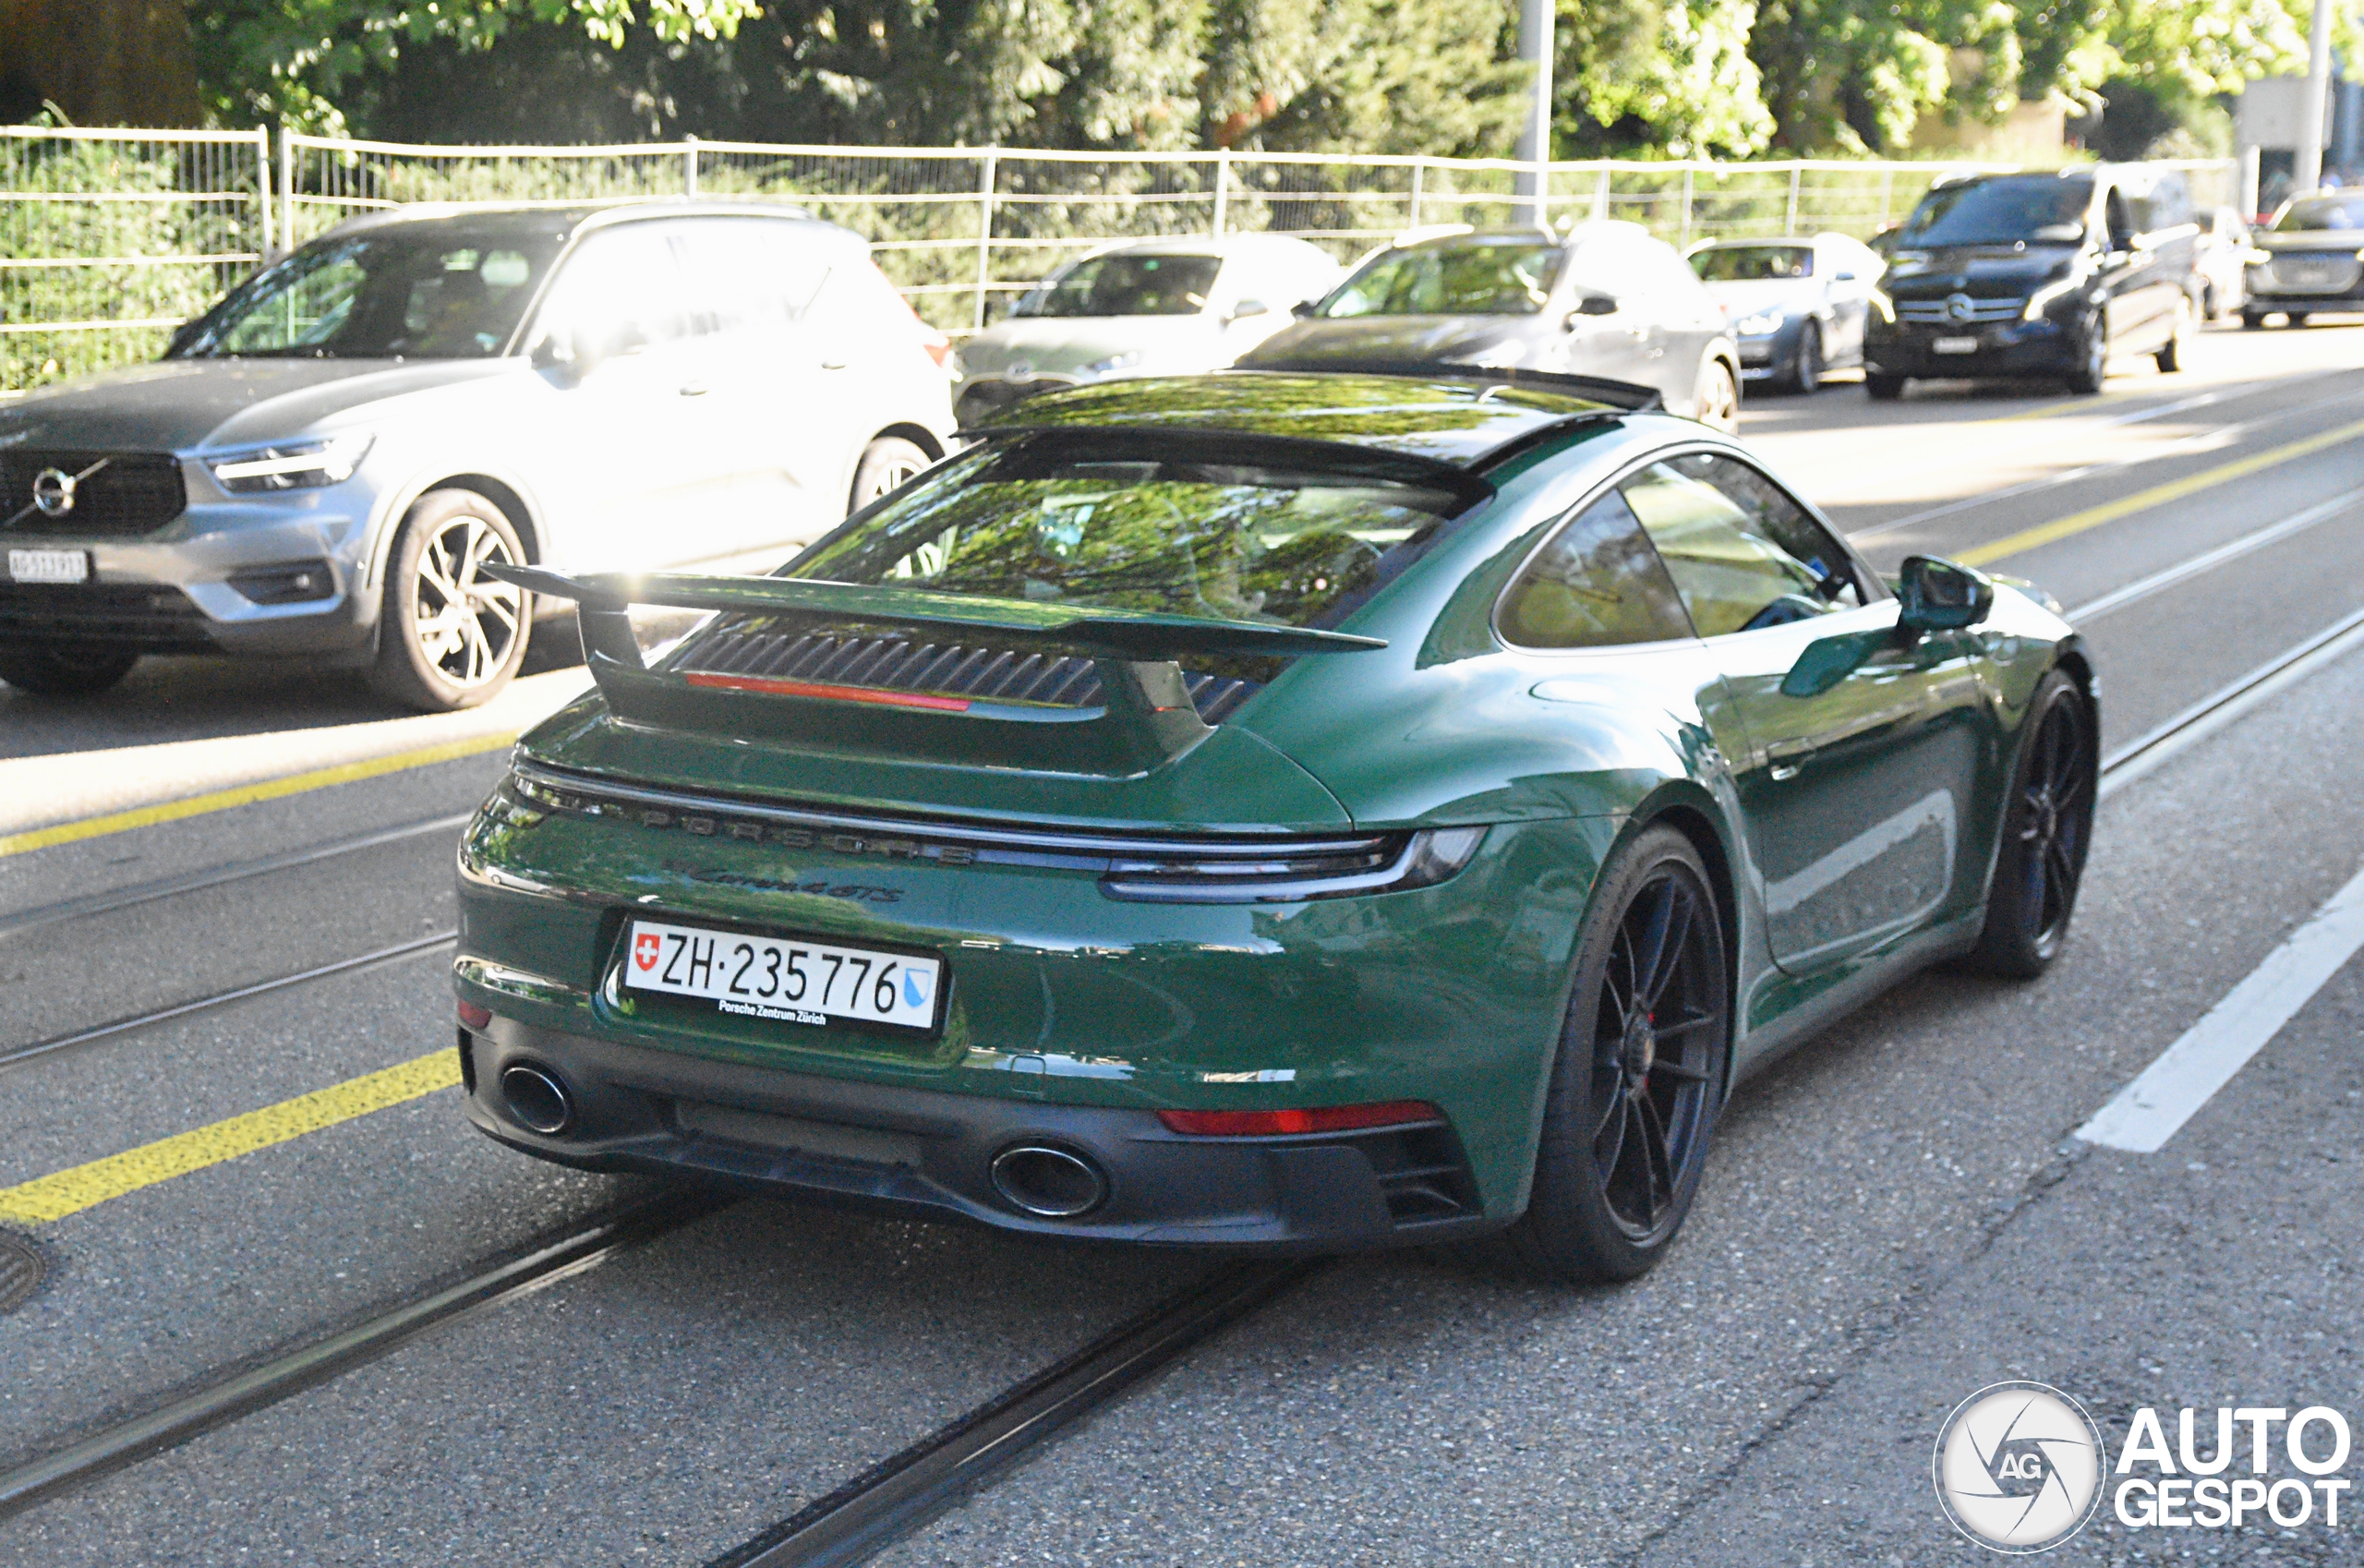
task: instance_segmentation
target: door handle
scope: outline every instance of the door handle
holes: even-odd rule
[[[703,383],[683,383],[678,390],[680,395],[685,397],[694,397],[706,395],[710,389]]]
[[[1770,778],[1777,782],[1783,782],[1796,778],[1801,770],[1801,765],[1794,763],[1776,763],[1771,764],[1768,770]]]

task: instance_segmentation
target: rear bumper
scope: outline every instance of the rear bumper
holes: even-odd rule
[[[497,1017],[487,1031],[461,1033],[469,1119],[485,1134],[525,1153],[580,1168],[718,1178],[810,1201],[1079,1238],[1283,1252],[1431,1244],[1487,1230],[1457,1139],[1443,1123],[1353,1133],[1270,1138],[1197,1138],[1172,1134],[1151,1111],[1063,1104],[828,1079],[565,1033]],[[1029,1214],[997,1188],[991,1172],[996,1156],[1018,1146],[1048,1146],[1086,1161],[1104,1177],[1105,1196],[1090,1211],[1069,1219]],[[574,1123],[554,1138],[528,1130],[511,1111],[500,1084],[504,1070],[523,1063],[563,1082],[573,1103]]]

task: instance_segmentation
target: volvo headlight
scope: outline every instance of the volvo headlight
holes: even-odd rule
[[[317,440],[274,445],[209,464],[213,476],[225,491],[245,494],[340,484],[352,476],[370,448],[373,438],[364,432]]]
[[[1103,375],[1131,368],[1141,363],[1146,356],[1142,350],[1135,349],[1113,355],[1082,367],[1079,373],[1087,376]]]
[[[2022,313],[2022,321],[2040,321],[2054,303],[2077,290],[2082,284],[2083,279],[2072,275],[2040,287],[2032,294]]]
[[[1738,319],[1733,324],[1734,332],[1742,336],[1764,336],[1779,332],[1784,319],[1779,312],[1760,312]]]

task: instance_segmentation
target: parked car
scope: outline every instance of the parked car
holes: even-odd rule
[[[1213,238],[1174,238],[1131,242],[1103,247],[1056,271],[1017,301],[1008,317],[962,344],[955,406],[964,424],[1034,393],[1111,378],[1188,373],[1222,368],[1287,325],[1297,306],[1329,293],[1343,269],[1326,251],[1306,240],[1263,232]]]
[[[1895,235],[1888,271],[1874,298],[1865,345],[1866,390],[1873,398],[1894,399],[1912,378],[2061,377],[2076,392],[2098,392],[2114,354],[2150,353],[2163,370],[2177,371],[2200,313],[2201,281],[2195,270],[2200,231],[2182,175],[2144,165],[2100,165],[2042,173],[1975,175],[1943,180],[1925,195]]]
[[[2250,225],[2234,207],[2217,207],[2208,215],[2206,231],[2202,234],[2194,264],[2201,283],[2201,308],[2204,319],[2214,320],[2229,318],[2240,310],[2246,299],[2245,270],[2253,247]]]
[[[1743,381],[1765,380],[1807,395],[1817,390],[1826,369],[1860,368],[1871,290],[1887,267],[1882,258],[1866,245],[1842,234],[1824,233],[1806,240],[1713,240],[1692,248],[1687,259],[1726,316],[1738,344]]]
[[[1964,568],[1912,558],[1895,590],[1749,452],[1696,423],[1577,395],[1599,384],[1524,371],[1441,369],[1402,378],[1244,373],[1112,383],[1046,395],[986,421],[979,442],[766,577],[507,575],[582,600],[596,629],[637,597],[719,617],[647,669],[626,635],[595,664],[598,689],[522,738],[509,774],[462,837],[456,982],[464,1113],[483,1133],[536,1157],[593,1169],[718,1176],[799,1196],[1070,1237],[1239,1248],[1344,1248],[1502,1237],[1529,1269],[1562,1281],[1630,1278],[1661,1258],[1683,1224],[1731,1085],[1921,966],[1953,956],[2018,977],[2043,971],[2066,941],[2093,822],[2098,732],[2090,656],[2070,626],[2035,598]]]
[[[642,569],[783,549],[815,537],[946,453],[952,429],[946,339],[919,321],[850,232],[777,206],[669,202],[602,209],[410,210],[355,219],[259,271],[175,336],[163,362],[82,379],[0,405],[0,509],[8,575],[0,581],[0,679],[36,693],[88,694],[117,681],[143,653],[301,654],[361,667],[391,699],[428,711],[475,705],[503,686],[525,656],[529,603],[483,568],[505,561]]]
[[[2269,224],[2254,231],[2244,273],[2243,325],[2252,330],[2262,326],[2268,314],[2280,313],[2288,326],[2302,326],[2315,312],[2364,310],[2364,191],[2334,190],[2286,199]]]
[[[1633,223],[1592,221],[1574,223],[1562,237],[1538,230],[1426,232],[1374,252],[1303,319],[1240,359],[1242,368],[1309,369],[1457,363],[1593,376],[1655,388],[1670,410],[1728,431],[1738,429],[1740,352],[1715,301],[1677,251]]]

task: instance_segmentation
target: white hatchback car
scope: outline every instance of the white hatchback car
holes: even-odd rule
[[[0,679],[33,692],[67,696],[104,690],[146,652],[304,654],[367,669],[381,693],[421,710],[472,706],[505,685],[523,657],[529,630],[525,595],[482,572],[499,561],[631,570],[790,552],[945,454],[952,442],[948,341],[918,320],[851,232],[776,205],[672,200],[597,210],[414,208],[351,221],[262,270],[177,334],[163,361],[70,381],[0,406]]]
[[[1221,238],[1166,238],[1106,246],[1059,270],[1019,299],[1007,318],[962,344],[956,405],[964,424],[1033,393],[1115,377],[1186,374],[1222,369],[1290,323],[1293,308],[1328,293],[1344,271],[1329,254],[1308,241],[1281,235],[1251,232]]]

